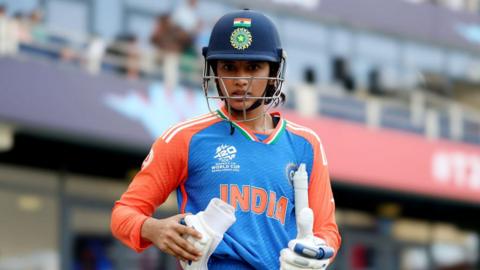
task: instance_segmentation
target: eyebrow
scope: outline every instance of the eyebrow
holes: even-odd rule
[[[232,64],[235,62],[231,60],[219,60],[218,63],[228,64]]]
[[[246,61],[246,63],[250,65],[253,64],[263,64],[267,62],[264,61]],[[219,60],[219,63],[228,64],[232,64],[236,62],[232,60],[231,60]]]
[[[266,62],[262,61],[247,61],[247,64],[263,64]]]

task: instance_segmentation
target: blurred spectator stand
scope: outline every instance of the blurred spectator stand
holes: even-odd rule
[[[193,38],[191,35],[173,22],[170,14],[163,14],[158,17],[154,32],[152,33],[151,42],[157,49],[157,59],[163,63],[164,84],[167,90],[172,90],[177,87],[179,79],[179,67],[181,54],[192,44]]]
[[[8,17],[6,7],[1,5],[0,6],[0,56],[5,55],[15,55],[18,50],[18,43],[19,31],[18,26],[15,21]]]

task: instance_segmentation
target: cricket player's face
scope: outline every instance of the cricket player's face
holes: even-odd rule
[[[219,60],[217,64],[217,75],[221,78],[218,83],[224,96],[229,96],[228,102],[231,107],[236,110],[241,110],[250,108],[254,104],[256,100],[254,97],[262,97],[269,81],[267,78],[270,72],[270,66],[268,62],[264,61],[223,61]]]

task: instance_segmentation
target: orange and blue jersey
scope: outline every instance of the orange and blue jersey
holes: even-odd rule
[[[209,260],[209,269],[278,269],[280,250],[287,247],[288,241],[295,238],[297,231],[294,204],[294,192],[291,176],[301,162],[306,164],[309,177],[309,205],[314,213],[314,234],[318,237],[325,239],[328,245],[338,250],[341,240],[335,220],[335,206],[330,183],[326,156],[320,140],[316,134],[309,129],[283,119],[279,113],[271,113],[277,123],[275,130],[269,134],[255,133],[241,123],[229,118],[228,113],[224,109],[184,122],[172,127],[156,140],[140,171],[133,180],[128,189],[116,203],[112,215],[112,231],[114,235],[131,248],[139,252],[149,247],[152,243],[141,237],[141,227],[145,220],[152,215],[156,208],[164,202],[172,191],[176,190],[179,208],[182,213],[188,212],[194,214],[205,209],[212,198],[219,198],[235,207],[237,221],[229,229]]]

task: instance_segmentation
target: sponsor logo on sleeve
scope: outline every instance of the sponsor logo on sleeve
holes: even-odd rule
[[[145,167],[149,166],[152,161],[154,156],[154,152],[152,148],[149,153],[143,162],[141,168],[142,169],[147,168]]]

